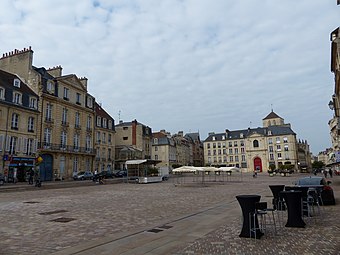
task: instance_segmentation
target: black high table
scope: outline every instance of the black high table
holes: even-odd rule
[[[302,192],[300,191],[291,190],[289,191],[282,191],[280,192],[285,200],[287,206],[288,212],[288,217],[287,222],[285,226],[288,227],[293,227],[304,228],[306,224],[303,220],[302,217]]]
[[[238,201],[242,210],[243,220],[243,224],[241,232],[239,236],[240,237],[246,237],[248,238],[255,237],[255,233],[254,232],[250,233],[250,230],[251,226],[255,226],[256,230],[256,238],[259,239],[264,234],[260,231],[257,217],[255,217],[255,223],[254,221],[254,217],[249,217],[250,213],[254,213],[255,211],[255,203],[260,201],[261,196],[259,195],[239,195],[235,197]]]
[[[286,208],[280,208],[279,203],[280,199],[279,197],[279,193],[284,190],[285,185],[269,185],[269,187],[271,190],[274,198],[273,199],[273,208],[279,210],[283,210]]]

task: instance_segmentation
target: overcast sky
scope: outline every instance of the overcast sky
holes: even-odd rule
[[[289,123],[299,139],[307,140],[314,154],[331,146],[328,123],[332,116],[328,103],[334,90],[334,77],[330,70],[330,33],[340,25],[340,6],[336,6],[336,0],[181,0],[57,0],[53,1],[39,0],[2,0],[0,4],[0,52],[5,53],[13,50],[31,46],[34,52],[33,66],[49,68],[58,65],[63,66],[63,74],[75,74],[79,77],[87,77],[89,91],[118,124],[119,120],[128,121],[135,119],[157,131],[164,129],[174,134],[181,130],[185,133],[199,131],[202,140],[206,139],[209,132],[221,133],[226,129],[233,130],[260,127],[263,119],[272,109]]]

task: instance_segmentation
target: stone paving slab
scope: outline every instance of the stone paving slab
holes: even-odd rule
[[[325,207],[324,218],[316,224],[312,223],[305,229],[292,230],[285,228],[279,238],[273,238],[269,235],[255,243],[251,240],[238,237],[240,229],[240,208],[236,202],[235,195],[244,194],[260,194],[266,201],[271,201],[271,193],[268,184],[282,184],[291,185],[294,180],[303,175],[295,174],[290,177],[270,177],[264,174],[255,179],[249,174],[244,176],[242,182],[233,180],[223,184],[215,183],[203,186],[197,185],[176,185],[171,180],[167,182],[151,184],[131,184],[93,185],[70,188],[28,190],[23,192],[3,192],[0,188],[0,210],[2,214],[0,233],[0,254],[92,254],[80,251],[93,247],[103,247],[115,240],[126,241],[124,251],[123,244],[97,254],[127,254],[133,250],[129,245],[129,240],[141,233],[152,228],[170,223],[177,223],[185,229],[196,228],[186,222],[198,214],[222,204],[234,203],[233,207],[224,211],[227,218],[227,224],[221,224],[212,230],[207,223],[205,231],[197,234],[193,233],[193,239],[187,239],[179,234],[174,234],[171,241],[162,240],[164,246],[157,246],[157,241],[141,254],[263,254],[264,250],[268,254],[339,254],[339,226],[336,219],[340,218],[339,199],[337,205]],[[333,186],[337,198],[339,198],[340,177],[336,175],[333,179]],[[140,250],[147,249],[145,242],[137,240]],[[52,221],[59,218],[66,219],[74,219],[68,222],[58,222]]]

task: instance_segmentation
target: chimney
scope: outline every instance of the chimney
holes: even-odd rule
[[[87,85],[88,79],[86,77],[83,77],[79,78],[79,80],[86,89],[87,91]]]
[[[59,66],[56,66],[48,69],[47,72],[54,77],[61,77],[62,75],[62,68],[59,64]]]

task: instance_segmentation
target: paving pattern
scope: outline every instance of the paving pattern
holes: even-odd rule
[[[212,183],[208,185],[191,184],[187,183],[178,185],[172,180],[163,183],[147,184],[133,184],[119,183],[108,185],[95,185],[91,183],[87,186],[79,186],[70,188],[48,188],[48,183],[40,189],[26,188],[18,185],[18,192],[15,187],[9,192],[5,192],[6,186],[0,187],[0,209],[1,213],[0,244],[0,254],[50,254],[72,247],[95,242],[118,234],[149,229],[157,224],[161,226],[184,216],[193,214],[223,202],[229,203],[235,200],[235,196],[241,194],[260,194],[263,200],[271,201],[271,194],[268,184],[282,184],[291,185],[294,180],[303,175],[299,174],[289,177],[270,177],[264,174],[254,179],[250,174],[246,174],[241,181],[235,177],[224,183]],[[283,228],[277,236],[269,232],[267,236],[256,241],[250,239],[238,237],[241,223],[241,210],[230,214],[230,222],[190,243],[177,247],[172,254],[340,254],[340,200],[337,198],[337,205],[324,207],[322,213],[323,217],[312,219],[305,229]],[[336,176],[332,179],[336,197],[340,199],[340,176]],[[57,184],[62,187],[63,183]]]

